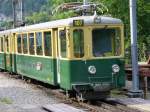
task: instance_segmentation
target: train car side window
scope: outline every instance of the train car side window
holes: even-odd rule
[[[3,52],[3,39],[4,38],[0,37],[0,52]]]
[[[43,55],[42,44],[42,32],[36,32],[36,49],[37,55]]]
[[[21,46],[21,34],[18,34],[17,37],[17,47],[18,53],[22,53]]]
[[[2,39],[0,36],[0,52],[2,52],[1,48],[2,48],[1,38]]]
[[[8,37],[5,37],[5,48],[6,52],[9,52],[9,41]]]
[[[66,57],[67,55],[67,49],[66,45],[67,47],[66,36],[66,31],[64,30],[60,30],[59,33],[60,43],[60,47],[61,57]]]
[[[44,32],[44,48],[45,56],[52,56],[52,50],[51,37],[51,32]]]
[[[35,55],[35,51],[34,48],[35,50],[34,45],[34,33],[30,33],[29,36],[29,51],[31,55]]]
[[[23,53],[26,54],[28,53],[27,44],[27,34],[23,34]]]
[[[1,39],[1,52],[4,52],[4,47],[3,36]]]
[[[82,29],[77,29],[73,31],[73,43],[74,47],[73,45],[74,49],[74,56],[77,58],[82,58],[84,55],[84,33]]]

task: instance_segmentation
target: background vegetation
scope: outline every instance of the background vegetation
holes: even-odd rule
[[[78,2],[83,0],[23,0],[24,2],[24,10],[25,20],[26,24],[33,24],[47,21],[64,18],[70,17],[74,15],[74,13],[70,11],[66,11],[59,13],[54,13],[56,14],[52,15],[52,10],[59,5],[66,2]],[[137,13],[138,33],[138,47],[139,61],[146,61],[150,52],[150,8],[150,4],[149,0],[138,0],[137,7]],[[129,0],[88,0],[92,2],[102,3],[106,6],[108,7],[109,11],[104,13],[104,15],[110,15],[113,17],[119,18],[124,22],[125,28],[125,47],[126,53],[127,63],[130,63],[130,28],[129,23],[130,25],[129,12]],[[0,2],[0,13],[4,14],[7,16],[12,17],[11,0],[3,0],[1,1]],[[4,23],[0,23],[1,24],[4,26],[11,26],[5,20]]]

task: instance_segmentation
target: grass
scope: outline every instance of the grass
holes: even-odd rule
[[[5,98],[7,97],[3,98],[0,98],[0,102],[4,104],[12,104],[14,102],[9,98]]]

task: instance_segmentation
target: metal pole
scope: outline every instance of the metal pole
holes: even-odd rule
[[[20,20],[22,23],[23,19],[23,11],[22,0],[19,1],[20,7],[20,12],[21,10],[20,14],[21,12],[20,16]]]
[[[132,89],[135,91],[139,90],[139,76],[138,69],[138,65],[137,61],[138,63],[137,56],[137,24],[136,19],[137,21],[136,16],[136,0],[130,0],[130,26],[131,30],[130,28],[131,32],[131,50],[132,54],[131,52],[132,56],[132,69],[133,67],[132,71],[132,75],[133,79]]]
[[[132,88],[131,92],[133,93],[133,96],[137,95],[136,96],[142,95],[140,94],[142,93],[139,89],[139,72],[138,65],[138,61],[137,56],[138,58],[137,49],[137,25],[136,10],[136,0],[130,0],[130,22],[131,38],[131,47],[132,63]]]
[[[83,0],[83,5],[87,5],[88,4],[88,0]]]
[[[15,14],[16,6],[15,8],[16,1],[14,0],[12,0],[12,4],[13,12],[13,28],[17,27],[16,26],[16,18]]]

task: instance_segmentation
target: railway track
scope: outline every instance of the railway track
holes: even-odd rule
[[[143,112],[141,111],[127,107],[123,105],[119,104],[115,102],[105,100],[101,101],[84,102],[79,102],[74,98],[70,98],[65,95],[63,91],[59,89],[55,89],[55,90],[49,87],[49,85],[45,84],[42,83],[37,81],[26,78],[24,78],[24,82],[25,81],[28,83],[32,84],[34,87],[39,88],[47,92],[48,96],[49,94],[53,95],[62,100],[62,103],[68,104],[77,107],[75,108],[80,108],[88,112]],[[18,75],[8,75],[12,78],[18,79],[22,79],[22,77]]]
[[[109,101],[98,101],[98,105],[108,110],[111,110],[111,112],[141,112],[141,111],[134,109],[132,109],[123,105],[113,102]]]
[[[84,102],[79,102],[74,98],[68,98],[64,93],[62,90],[52,90],[48,88],[43,88],[43,86],[41,87],[42,86],[38,86],[43,89],[49,93],[49,92],[56,96],[57,97],[63,100],[62,101],[62,102],[67,104],[72,105],[78,108],[83,108],[88,112],[143,112],[141,111],[127,107],[123,105],[116,103],[117,102],[108,101],[104,100],[106,101],[100,101]]]

